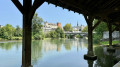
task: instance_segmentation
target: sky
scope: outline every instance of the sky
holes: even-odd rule
[[[72,26],[76,26],[77,25],[77,21],[80,26],[81,24],[86,26],[87,25],[85,20],[82,14],[75,13],[72,11],[68,11],[67,9],[63,9],[60,7],[55,7],[55,5],[51,4],[47,5],[49,4],[46,2],[44,3],[38,8],[36,12],[37,12],[39,17],[40,17],[45,21],[52,23],[55,23],[60,22],[62,27],[67,23],[71,23]],[[6,26],[4,25],[9,24],[10,24],[15,27],[17,26],[15,25],[20,25],[18,26],[22,27],[22,15],[16,7],[11,1],[12,0],[0,0],[0,25]],[[19,1],[22,3],[22,0]]]

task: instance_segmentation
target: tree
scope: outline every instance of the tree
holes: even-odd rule
[[[3,37],[1,38],[12,39],[12,37],[14,34],[15,29],[12,25],[6,24],[5,26],[0,29],[0,35]]]
[[[60,37],[63,38],[65,38],[65,34],[63,29],[61,29]]]
[[[14,33],[14,36],[18,36],[16,37],[22,36],[22,32],[21,28],[17,25]]]
[[[35,13],[33,18],[32,21],[33,25],[32,23],[32,33],[34,34],[32,34],[34,38],[35,39],[39,39],[37,40],[42,39],[43,39],[44,35],[43,37],[42,27],[43,19],[37,16],[39,15],[36,13]]]
[[[41,32],[42,31],[42,27],[43,19],[39,17],[38,18],[38,13],[35,13],[34,18],[33,16],[32,23],[33,23],[32,26],[33,35],[34,35]]]
[[[72,28],[71,24],[67,24],[63,27],[65,31],[69,31],[72,32]]]
[[[85,28],[81,31],[84,32],[88,32],[88,26],[84,27]]]
[[[65,32],[64,34],[63,28],[62,30],[59,26],[55,31],[57,34],[57,38],[64,38],[65,36]]]
[[[56,34],[57,34],[56,31],[51,31],[50,34],[51,39],[52,38],[56,38],[57,37]]]
[[[60,35],[61,31],[61,28],[59,26],[55,31],[57,35],[57,38],[60,38],[61,34]]]
[[[101,22],[94,30],[96,32],[93,36],[93,39],[94,43],[100,43],[100,39],[103,37],[103,33],[104,31],[108,31],[108,28],[106,23],[105,22]],[[94,24],[98,23],[96,21],[97,21],[96,19],[94,23],[93,21],[93,25]]]

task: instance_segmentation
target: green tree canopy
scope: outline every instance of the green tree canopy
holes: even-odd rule
[[[85,26],[83,30],[81,31],[84,32],[88,32],[88,26]]]
[[[39,17],[38,18],[38,13],[35,13],[34,18],[33,16],[32,23],[33,23],[32,26],[33,35],[34,35],[41,32],[42,28],[43,19]]]
[[[65,31],[70,31],[71,33],[73,29],[72,28],[71,24],[67,24],[63,27]]]
[[[43,19],[39,17],[38,18],[38,13],[35,13],[32,20],[32,33],[34,34],[32,34],[34,38],[35,39],[40,40],[38,39],[43,39],[44,37],[42,30],[42,25],[43,27],[42,22],[43,24]]]
[[[15,35],[14,34],[15,29],[12,25],[6,24],[4,27],[0,28],[0,35],[4,38],[9,39],[13,38],[11,37]]]
[[[58,27],[55,31],[57,34],[57,38],[64,38],[65,36],[65,34],[62,28]]]
[[[17,37],[22,36],[22,30],[17,24],[15,31],[14,36],[19,36]]]

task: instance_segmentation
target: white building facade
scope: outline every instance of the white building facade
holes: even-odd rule
[[[52,23],[45,22],[43,28],[43,32],[48,32],[56,30],[59,26],[58,25],[60,24],[61,26],[61,23],[57,23],[58,24]]]
[[[73,32],[81,32],[84,28],[86,26],[83,25],[81,25],[79,26],[77,21],[77,26],[73,26],[72,29],[73,27]]]

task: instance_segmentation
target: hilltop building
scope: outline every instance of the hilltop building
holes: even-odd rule
[[[86,26],[82,25],[79,26],[78,22],[77,21],[77,26],[73,26],[72,29],[73,27],[73,32],[78,31],[76,32],[81,32],[84,28]]]
[[[49,23],[46,21],[45,23],[44,21],[43,32],[55,31],[53,30],[56,30],[59,26],[61,29],[61,23],[59,22],[56,23],[58,24],[53,23]]]
[[[4,26],[0,25],[0,29],[1,28]]]

